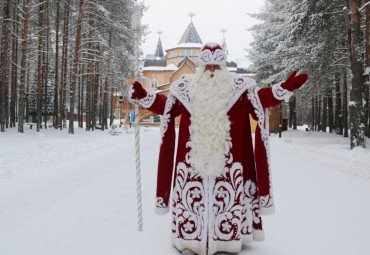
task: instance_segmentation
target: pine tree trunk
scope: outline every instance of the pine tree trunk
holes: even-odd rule
[[[109,83],[109,78],[107,74],[105,81],[104,95],[103,106],[103,123],[102,127],[103,129],[103,125],[106,130],[108,127],[107,121],[108,115],[108,101]]]
[[[343,133],[342,111],[341,95],[340,86],[340,77],[338,72],[336,72],[335,75],[335,118],[335,130],[336,134],[338,134],[342,135]]]
[[[370,114],[369,116],[370,108],[370,104],[369,100],[370,96],[369,93],[370,93],[369,89],[370,85],[370,82],[369,73],[366,77],[366,81],[364,84],[365,88],[364,89],[364,98],[365,102],[364,107],[364,119],[365,129],[365,133],[370,139]],[[366,32],[365,36],[366,40],[366,65],[367,69],[370,69],[370,5],[367,5],[366,8],[366,21],[365,19],[366,25]],[[366,3],[370,2],[370,0],[366,0]]]
[[[62,56],[62,62],[61,79],[59,93],[59,109],[60,115],[59,120],[59,124],[61,131],[65,126],[65,115],[66,117],[65,107],[66,97],[65,99],[66,91],[67,76],[68,54],[69,33],[69,29],[70,7],[71,0],[69,0],[65,2],[64,13],[63,35]]]
[[[13,14],[13,24],[12,51],[12,73],[11,92],[10,113],[10,128],[15,127],[16,121],[16,114],[17,94],[17,88],[18,66],[18,36],[19,30],[18,32],[19,14],[19,7],[18,9],[19,4],[19,0],[18,0],[14,7]]]
[[[363,122],[363,111],[362,92],[364,81],[363,73],[364,73],[362,62],[362,47],[361,36],[360,11],[359,13],[360,1],[358,0],[351,0],[351,34],[352,32],[351,41],[352,67],[352,86],[350,90],[350,99],[351,101],[349,105],[350,117],[350,140],[351,150],[357,146],[366,147],[365,136],[364,131],[365,126]]]
[[[115,106],[114,97],[114,92],[115,94],[113,83],[111,83],[111,88],[110,103],[110,126],[112,126],[114,119],[114,104]]]
[[[24,19],[23,26],[22,43],[21,56],[21,72],[20,83],[19,90],[20,88],[19,94],[20,98],[19,99],[19,113],[18,132],[23,133],[24,131],[24,125],[25,105],[25,101],[27,97],[25,90],[25,85],[27,57],[28,44],[27,39],[28,41],[29,16],[30,17],[29,11],[30,9],[30,0],[26,0],[24,1],[23,10]]]
[[[314,131],[315,129],[315,98],[316,97],[312,96],[312,103],[311,110],[312,108],[311,119],[311,131]]]
[[[81,92],[82,80],[82,76],[83,68],[80,68],[79,70],[79,74],[77,87],[78,92],[77,101],[78,102],[77,105],[77,117],[78,127],[80,127],[80,121],[81,117],[80,113],[81,107]]]
[[[317,98],[318,102],[318,112],[317,117],[318,127],[318,131],[321,131],[322,130],[321,121],[321,104],[322,98],[321,100],[321,96],[320,94]]]
[[[58,114],[59,116],[58,107],[58,99],[59,79],[59,34],[60,6],[60,0],[57,0],[56,3],[57,7],[56,14],[56,18],[55,43],[55,74],[54,95],[54,99],[53,120],[53,125],[56,130],[58,127]]]
[[[326,132],[327,124],[327,103],[328,105],[327,100],[328,102],[327,97],[326,95],[324,96],[323,97],[323,114],[322,127],[322,131],[325,132]]]
[[[74,110],[75,98],[76,84],[78,76],[79,53],[80,42],[81,36],[81,30],[82,22],[83,8],[84,0],[80,0],[79,7],[77,26],[76,38],[75,45],[75,56],[73,66],[73,77],[72,82],[70,94],[71,93],[70,99],[71,97],[70,108],[69,129],[69,134],[74,134],[74,125],[73,127],[74,119]]]
[[[39,25],[38,30],[39,28],[38,43],[38,68],[37,72],[38,72],[37,80],[38,84],[37,89],[37,105],[36,109],[37,119],[37,132],[39,132],[41,127],[42,115],[42,110],[43,82],[42,72],[43,64],[42,66],[43,60],[43,47],[44,19],[43,15],[44,11],[44,0],[39,0]]]
[[[100,67],[98,62],[94,65],[96,65],[95,70],[95,77],[94,90],[93,95],[94,93],[94,102],[93,107],[94,111],[93,118],[93,126],[95,129],[97,121],[97,116],[99,104],[99,91],[100,73]],[[96,48],[97,52],[100,55],[97,57],[101,57],[102,53],[101,50],[100,43],[98,43]]]
[[[297,99],[295,95],[293,98],[293,117],[292,115],[293,121],[293,130],[297,130]]]
[[[294,108],[293,104],[294,104],[293,100],[294,96],[292,96],[289,101],[289,118],[288,122],[289,124],[289,128],[292,128],[293,124],[293,113],[294,109],[292,108]]]
[[[88,47],[88,53],[87,74],[88,72],[87,79],[87,87],[86,108],[86,129],[87,131],[91,130],[95,130],[96,125],[94,123],[93,119],[95,114],[93,108],[94,103],[93,100],[93,94],[94,90],[93,88],[94,84],[93,80],[94,66],[94,56],[95,56],[93,48],[94,45],[92,41],[93,41],[94,29],[93,30],[94,22],[93,16],[90,12],[89,19],[89,27],[88,42],[89,40]]]
[[[333,109],[333,102],[332,89],[330,88],[327,89],[328,106],[328,115],[329,121],[328,119],[329,129],[329,133],[332,133],[333,131],[333,118],[334,120],[333,114],[334,116]]]
[[[315,96],[315,131],[319,131],[319,109],[320,111],[319,106],[319,97],[317,96]]]
[[[347,97],[348,93],[347,82],[347,75],[346,70],[344,67],[343,82],[343,121],[344,133],[344,137],[348,137],[348,101]]]
[[[27,56],[28,56],[27,65],[27,85],[26,90],[27,98],[25,104],[26,102],[26,123],[30,122],[29,121],[29,102],[28,97],[30,94],[30,74],[31,76],[30,68],[31,58],[31,54],[28,53]]]
[[[44,34],[46,39],[44,45],[45,50],[44,51],[44,56],[43,58],[44,66],[43,70],[44,74],[44,117],[45,129],[47,129],[48,111],[49,98],[48,95],[48,81],[49,75],[48,77],[49,71],[49,27],[50,29],[49,22],[49,2],[50,1],[46,0],[46,7],[45,5],[46,11],[46,17],[45,15],[46,27],[45,34]]]
[[[83,116],[84,110],[83,112],[84,106],[84,94],[85,84],[86,76],[84,75],[86,71],[86,65],[82,65],[83,68],[82,73],[81,91],[80,104],[80,112],[79,127],[82,128],[83,128]]]
[[[7,70],[8,64],[8,49],[9,31],[8,24],[9,26],[10,12],[10,0],[8,0],[4,3],[3,16],[3,30],[2,28],[3,38],[2,47],[0,73],[1,71],[0,78],[1,76],[0,83],[0,131],[5,132],[6,117],[7,107],[7,96],[6,92],[8,85],[8,68]]]

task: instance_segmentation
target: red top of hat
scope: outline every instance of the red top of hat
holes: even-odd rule
[[[220,44],[216,43],[208,43],[204,45],[202,49],[202,51],[209,50],[213,53],[212,54],[218,49],[222,51],[223,51],[223,50]]]

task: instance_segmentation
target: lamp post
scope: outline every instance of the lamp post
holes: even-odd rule
[[[120,123],[119,127],[121,127],[122,123],[121,117],[122,113],[122,106],[124,101],[124,97],[122,96],[120,96],[119,99],[120,111],[120,115],[119,120],[120,118]]]

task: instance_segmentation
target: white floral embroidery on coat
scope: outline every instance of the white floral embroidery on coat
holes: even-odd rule
[[[161,208],[167,208],[166,204],[164,203],[164,199],[161,197],[156,197],[156,207]]]
[[[166,100],[165,109],[163,115],[162,115],[160,128],[161,140],[160,144],[162,144],[163,140],[163,138],[168,128],[168,123],[170,120],[170,112],[173,106],[176,102],[176,98],[171,93]]]
[[[289,102],[290,97],[292,96],[293,92],[290,91],[281,87],[281,84],[283,83],[279,83],[272,86],[272,92],[274,97],[279,100],[284,100],[285,102]]]
[[[139,100],[138,99],[139,104],[140,104],[145,108],[150,108],[153,104],[156,98],[156,94],[155,92],[150,90],[146,90],[147,92],[147,96]]]

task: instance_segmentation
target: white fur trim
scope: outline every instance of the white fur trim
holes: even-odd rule
[[[150,108],[153,104],[156,98],[156,94],[155,92],[150,90],[146,90],[147,94],[147,96],[139,100],[138,99],[139,104],[143,106],[145,108]]]
[[[189,90],[189,84],[191,81],[191,76],[189,75],[184,75],[182,78],[174,82],[170,87],[170,93],[174,95],[184,106],[188,111],[190,113],[192,113],[192,110],[190,105]]]
[[[258,95],[258,92],[260,88],[256,87],[253,88],[249,89],[248,90],[247,95],[254,108],[255,112],[256,115],[258,119],[257,123],[261,131],[261,137],[263,141],[263,143],[265,147],[268,166],[269,177],[270,176],[271,177],[270,161],[269,144],[269,131],[266,127],[268,126],[268,123],[265,127],[266,121],[266,116],[262,104]],[[264,207],[266,209],[272,206],[273,206],[272,188],[272,184],[270,179],[269,188],[270,186],[269,195],[260,197],[260,203],[261,211],[262,211]]]
[[[230,81],[232,92],[230,95],[229,101],[227,107],[227,111],[229,111],[236,102],[244,92],[248,89],[256,86],[256,81],[248,77],[242,77],[239,75],[233,75],[230,77]]]
[[[168,123],[170,119],[170,111],[172,108],[172,107],[176,102],[176,98],[171,93],[166,100],[165,108],[164,112],[162,116],[160,128],[161,138],[161,140],[160,144],[162,144],[163,140],[163,138],[168,128]]]
[[[264,241],[265,239],[265,235],[263,230],[259,230],[253,229],[253,240],[256,241]]]
[[[163,215],[168,213],[169,211],[169,207],[165,208],[161,208],[155,207],[155,213],[158,215]]]
[[[237,101],[240,97],[246,90],[251,88],[256,87],[256,81],[248,77],[242,77],[239,75],[232,75],[230,78],[230,84],[232,92],[230,95],[229,100],[227,104],[227,111],[229,111]],[[189,87],[191,80],[192,82],[193,76],[191,75],[184,75],[182,78],[176,81],[172,84],[170,88],[170,92],[183,104],[190,114],[193,112],[189,96]]]
[[[202,51],[198,58],[198,65],[200,66],[204,66],[210,64],[214,64],[224,66],[226,66],[227,59],[227,55],[226,54],[223,50],[217,49],[213,52],[212,52],[208,49]]]
[[[133,87],[133,85],[132,83],[129,89],[129,98],[132,99],[132,95],[135,91]]]
[[[164,199],[161,197],[156,197],[156,202],[155,213],[158,215],[162,215],[167,213],[168,211],[169,213],[169,207],[164,203]]]
[[[272,86],[272,92],[274,97],[279,100],[284,100],[285,102],[289,102],[290,97],[292,96],[293,92],[290,91],[281,87],[281,84],[283,83],[279,83]]]
[[[260,210],[260,214],[263,215],[270,215],[274,213],[275,213],[275,206],[273,205],[269,207],[261,207]]]

